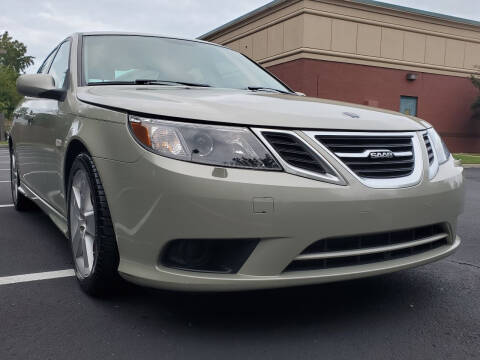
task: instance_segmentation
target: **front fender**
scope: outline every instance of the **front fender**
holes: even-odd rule
[[[124,118],[123,122],[100,120],[100,119],[77,116],[73,119],[65,141],[65,145],[67,150],[64,154],[68,154],[68,149],[71,143],[75,140],[80,141],[89,152],[92,157],[97,157],[129,163],[134,162],[139,159],[138,145],[131,136],[127,127],[127,114],[116,113]]]

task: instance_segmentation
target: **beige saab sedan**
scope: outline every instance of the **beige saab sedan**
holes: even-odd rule
[[[12,196],[17,210],[27,210],[31,201],[37,203],[69,239],[77,278],[85,292],[96,295],[110,291],[120,277],[139,284],[161,288],[188,290],[245,290],[313,284],[383,274],[432,262],[453,253],[461,242],[456,233],[457,219],[463,208],[464,194],[462,167],[457,166],[439,135],[427,122],[393,112],[301,96],[242,54],[210,43],[149,35],[120,33],[82,33],[69,36],[52,51],[36,74],[20,76],[17,83],[18,91],[27,97],[16,110],[10,138]]]

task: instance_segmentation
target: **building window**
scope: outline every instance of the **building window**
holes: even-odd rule
[[[413,116],[417,116],[418,101],[418,97],[405,96],[401,96],[400,99],[400,112],[401,112],[407,115]]]

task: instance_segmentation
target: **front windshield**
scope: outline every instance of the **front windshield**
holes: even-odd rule
[[[213,45],[193,41],[144,36],[120,35],[91,35],[83,37],[83,71],[85,84],[96,85],[116,83],[123,84],[134,83],[142,80],[169,82],[195,84],[214,87],[239,89],[268,88],[280,91],[290,91],[285,86],[261,68],[242,55],[229,49]]]

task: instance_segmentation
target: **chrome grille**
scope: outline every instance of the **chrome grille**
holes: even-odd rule
[[[427,252],[448,244],[449,236],[444,224],[437,224],[427,226],[397,231],[353,236],[323,239],[316,242],[311,245],[292,261],[285,271],[291,271],[314,270],[367,264],[397,259]]]
[[[288,164],[297,168],[318,173],[324,174],[325,170],[315,153],[305,145],[306,144],[293,134],[278,132],[262,132],[263,137],[266,139],[275,150]]]
[[[262,140],[264,144],[272,153],[283,168],[285,172],[296,175],[312,179],[339,185],[346,185],[346,181],[334,167],[328,163],[318,150],[307,141],[303,137],[299,132],[291,130],[268,129],[260,128],[253,128],[252,131]]]
[[[413,173],[415,166],[414,146],[412,140],[413,135],[373,135],[375,134],[364,135],[360,133],[334,134],[323,133],[315,135],[315,139],[325,146],[329,150],[342,160],[342,162],[361,178],[374,179],[386,179],[406,177]]]
[[[424,133],[423,136],[424,141],[427,149],[429,161],[429,164],[432,165],[434,161],[434,154],[433,150],[429,137],[427,133]]]

